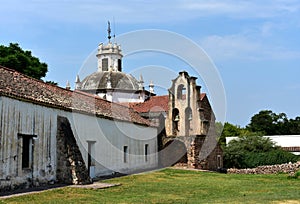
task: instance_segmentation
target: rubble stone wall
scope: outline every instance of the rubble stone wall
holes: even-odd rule
[[[57,121],[58,126],[57,137],[57,179],[60,183],[71,184],[88,184],[92,182],[89,176],[89,174],[74,136],[69,122],[67,118],[58,116]]]
[[[255,167],[257,168],[241,169],[231,168],[227,170],[227,173],[234,174],[270,174],[283,173],[287,173],[291,175],[300,170],[300,161],[296,162],[298,163],[291,163],[276,165],[270,165]]]

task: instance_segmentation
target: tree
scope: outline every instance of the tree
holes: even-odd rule
[[[288,129],[290,134],[300,134],[300,117],[296,117],[295,119],[290,119],[288,122],[287,129]]]
[[[42,62],[36,57],[32,56],[31,51],[25,51],[21,49],[17,43],[10,43],[8,47],[1,45],[0,46],[0,65],[13,69],[20,72],[37,79],[41,79],[41,78],[46,76],[47,70],[48,72],[47,64]]]
[[[281,113],[277,114],[269,110],[263,110],[256,114],[251,118],[251,122],[250,123],[247,127],[246,129],[250,131],[262,132],[265,135],[283,135],[300,134],[300,117],[296,117],[295,119],[288,119],[286,114],[285,113]]]
[[[250,123],[247,127],[250,131],[262,132],[267,135],[274,135],[291,134],[289,133],[288,122],[289,122],[286,114],[284,113],[280,113],[278,114],[274,113],[270,110],[263,110],[256,114],[251,118],[251,122]]]
[[[251,168],[256,167],[260,165],[268,165],[285,163],[290,162],[296,162],[299,157],[283,150],[279,147],[274,145],[274,143],[268,138],[260,136],[243,136],[235,140],[230,141],[228,145],[224,148],[224,165],[229,168],[231,167],[240,168]]]

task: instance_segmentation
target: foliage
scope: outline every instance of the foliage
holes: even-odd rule
[[[221,129],[221,135],[219,138],[219,142],[223,147],[223,149],[226,145],[226,137],[243,136],[254,136],[263,135],[262,132],[253,132],[248,129],[239,127],[239,126],[234,125],[227,122],[226,123],[225,121],[224,126],[220,126],[223,124],[219,123],[216,123],[217,131],[220,131],[220,130],[217,129]]]
[[[32,55],[31,51],[25,51],[21,49],[17,43],[10,43],[10,45],[6,47],[7,46],[0,45],[0,65],[13,69],[20,72],[37,79],[41,79],[41,78],[46,76],[47,70],[48,72],[47,64],[42,62],[36,57],[32,56]]]
[[[270,110],[263,110],[256,114],[252,117],[247,129],[253,132],[262,132],[266,135],[283,135],[300,134],[300,117],[296,117],[295,119],[288,119],[286,114],[284,113],[280,113],[278,114],[274,113]]]
[[[228,145],[224,149],[224,165],[228,168],[234,167],[237,168],[251,168],[256,167],[262,165],[267,165],[280,164],[290,162],[296,162],[298,159],[298,157],[275,146],[273,142],[269,138],[265,138],[261,136],[243,136],[235,140],[230,141]]]
[[[284,174],[272,175],[248,175],[224,174],[205,172],[169,169],[136,175],[132,175],[104,181],[111,183],[120,183],[120,186],[104,189],[87,189],[70,187],[66,187],[38,193],[3,199],[3,203],[60,203],[64,204],[71,203],[122,203],[126,204],[137,203],[223,203],[295,203],[300,200],[300,196],[299,192],[300,184],[299,180],[287,179]]]
[[[268,152],[262,152],[258,153],[250,152],[246,153],[245,158],[245,167],[241,167],[244,168],[252,168],[263,165],[268,165],[281,164],[290,162],[294,162],[293,163],[298,161],[299,157],[291,153],[278,148],[279,149],[275,149]]]
[[[45,81],[45,83],[55,85],[57,86],[59,84],[57,82],[51,81]]]

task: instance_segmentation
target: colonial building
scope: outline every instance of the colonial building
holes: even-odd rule
[[[114,172],[129,173],[157,167],[158,159],[156,154],[157,150],[156,127],[151,126],[149,121],[143,118],[131,109],[121,105],[104,100],[97,96],[78,91],[73,91],[47,84],[4,67],[0,66],[0,189],[12,189],[39,185],[47,183],[60,182],[77,184],[90,182],[91,177],[109,175]]]
[[[176,164],[194,168],[215,170],[222,166],[222,152],[217,142],[215,130],[215,117],[206,94],[200,92],[200,86],[196,86],[196,77],[189,76],[187,72],[180,72],[177,78],[173,80],[168,95],[160,96],[155,96],[153,82],[149,86],[149,91],[145,90],[142,75],[139,80],[122,71],[122,55],[120,45],[110,42],[110,28],[109,27],[108,43],[99,45],[97,54],[98,66],[93,73],[82,80],[77,75],[75,91],[70,91],[70,85],[65,89],[28,77],[13,70],[0,66],[0,189],[12,189],[40,185],[46,183],[61,182],[79,184],[91,182],[91,178],[112,174],[118,172],[126,174],[149,169],[164,167]]]
[[[187,72],[184,71],[179,73],[178,77],[172,81],[172,85],[169,91],[169,95],[163,96],[154,96],[143,103],[131,103],[130,106],[144,117],[159,127],[158,132],[159,161],[161,166],[167,166],[175,164],[183,165],[191,168],[195,168],[215,170],[223,166],[222,156],[222,151],[217,141],[217,135],[215,131],[215,117],[212,109],[206,94],[199,91],[201,87],[196,85],[196,77],[189,76]]]
[[[144,118],[148,120],[154,125],[158,127],[158,145],[159,163],[160,167],[169,166],[178,163],[189,167],[215,170],[222,167],[222,151],[217,141],[217,136],[215,130],[215,117],[206,93],[201,93],[200,88],[196,83],[196,77],[189,76],[188,72],[182,71],[176,79],[172,80],[172,84],[168,95],[162,96],[156,96],[152,81],[149,86],[149,91],[145,90],[143,78],[137,80],[132,76],[122,72],[122,59],[121,46],[110,41],[110,31],[108,34],[108,44],[101,43],[98,47],[97,57],[98,59],[98,67],[96,71],[90,75],[86,76],[83,81],[76,79],[76,90],[91,93],[109,101],[117,102],[132,108]]]

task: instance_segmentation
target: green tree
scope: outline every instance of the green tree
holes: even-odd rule
[[[266,165],[279,164],[289,162],[296,162],[299,157],[283,150],[279,147],[275,146],[273,142],[268,138],[260,136],[243,136],[235,140],[230,141],[228,145],[224,149],[224,165],[229,168],[231,167],[240,168],[252,168],[261,165]]]
[[[275,135],[290,134],[289,130],[289,126],[288,124],[289,122],[286,114],[284,113],[280,113],[278,114],[274,113],[270,110],[263,110],[256,114],[251,118],[250,124],[247,127],[247,129],[253,132],[262,132],[263,134],[270,135]]]
[[[278,114],[274,113],[270,110],[263,110],[256,114],[251,118],[251,122],[249,124],[246,129],[252,132],[260,132],[264,134],[265,135],[283,135],[300,134],[300,117],[296,117],[295,119],[288,119],[287,115],[284,113],[280,113]]]
[[[32,56],[31,51],[25,51],[21,49],[17,43],[10,43],[9,46],[0,45],[0,65],[13,69],[20,72],[37,79],[41,79],[41,78],[46,76],[47,70],[48,72],[47,64],[42,62],[36,57]]]
[[[291,119],[288,121],[288,125],[287,125],[286,129],[288,129],[290,134],[300,134],[300,117],[296,117],[295,119]]]

